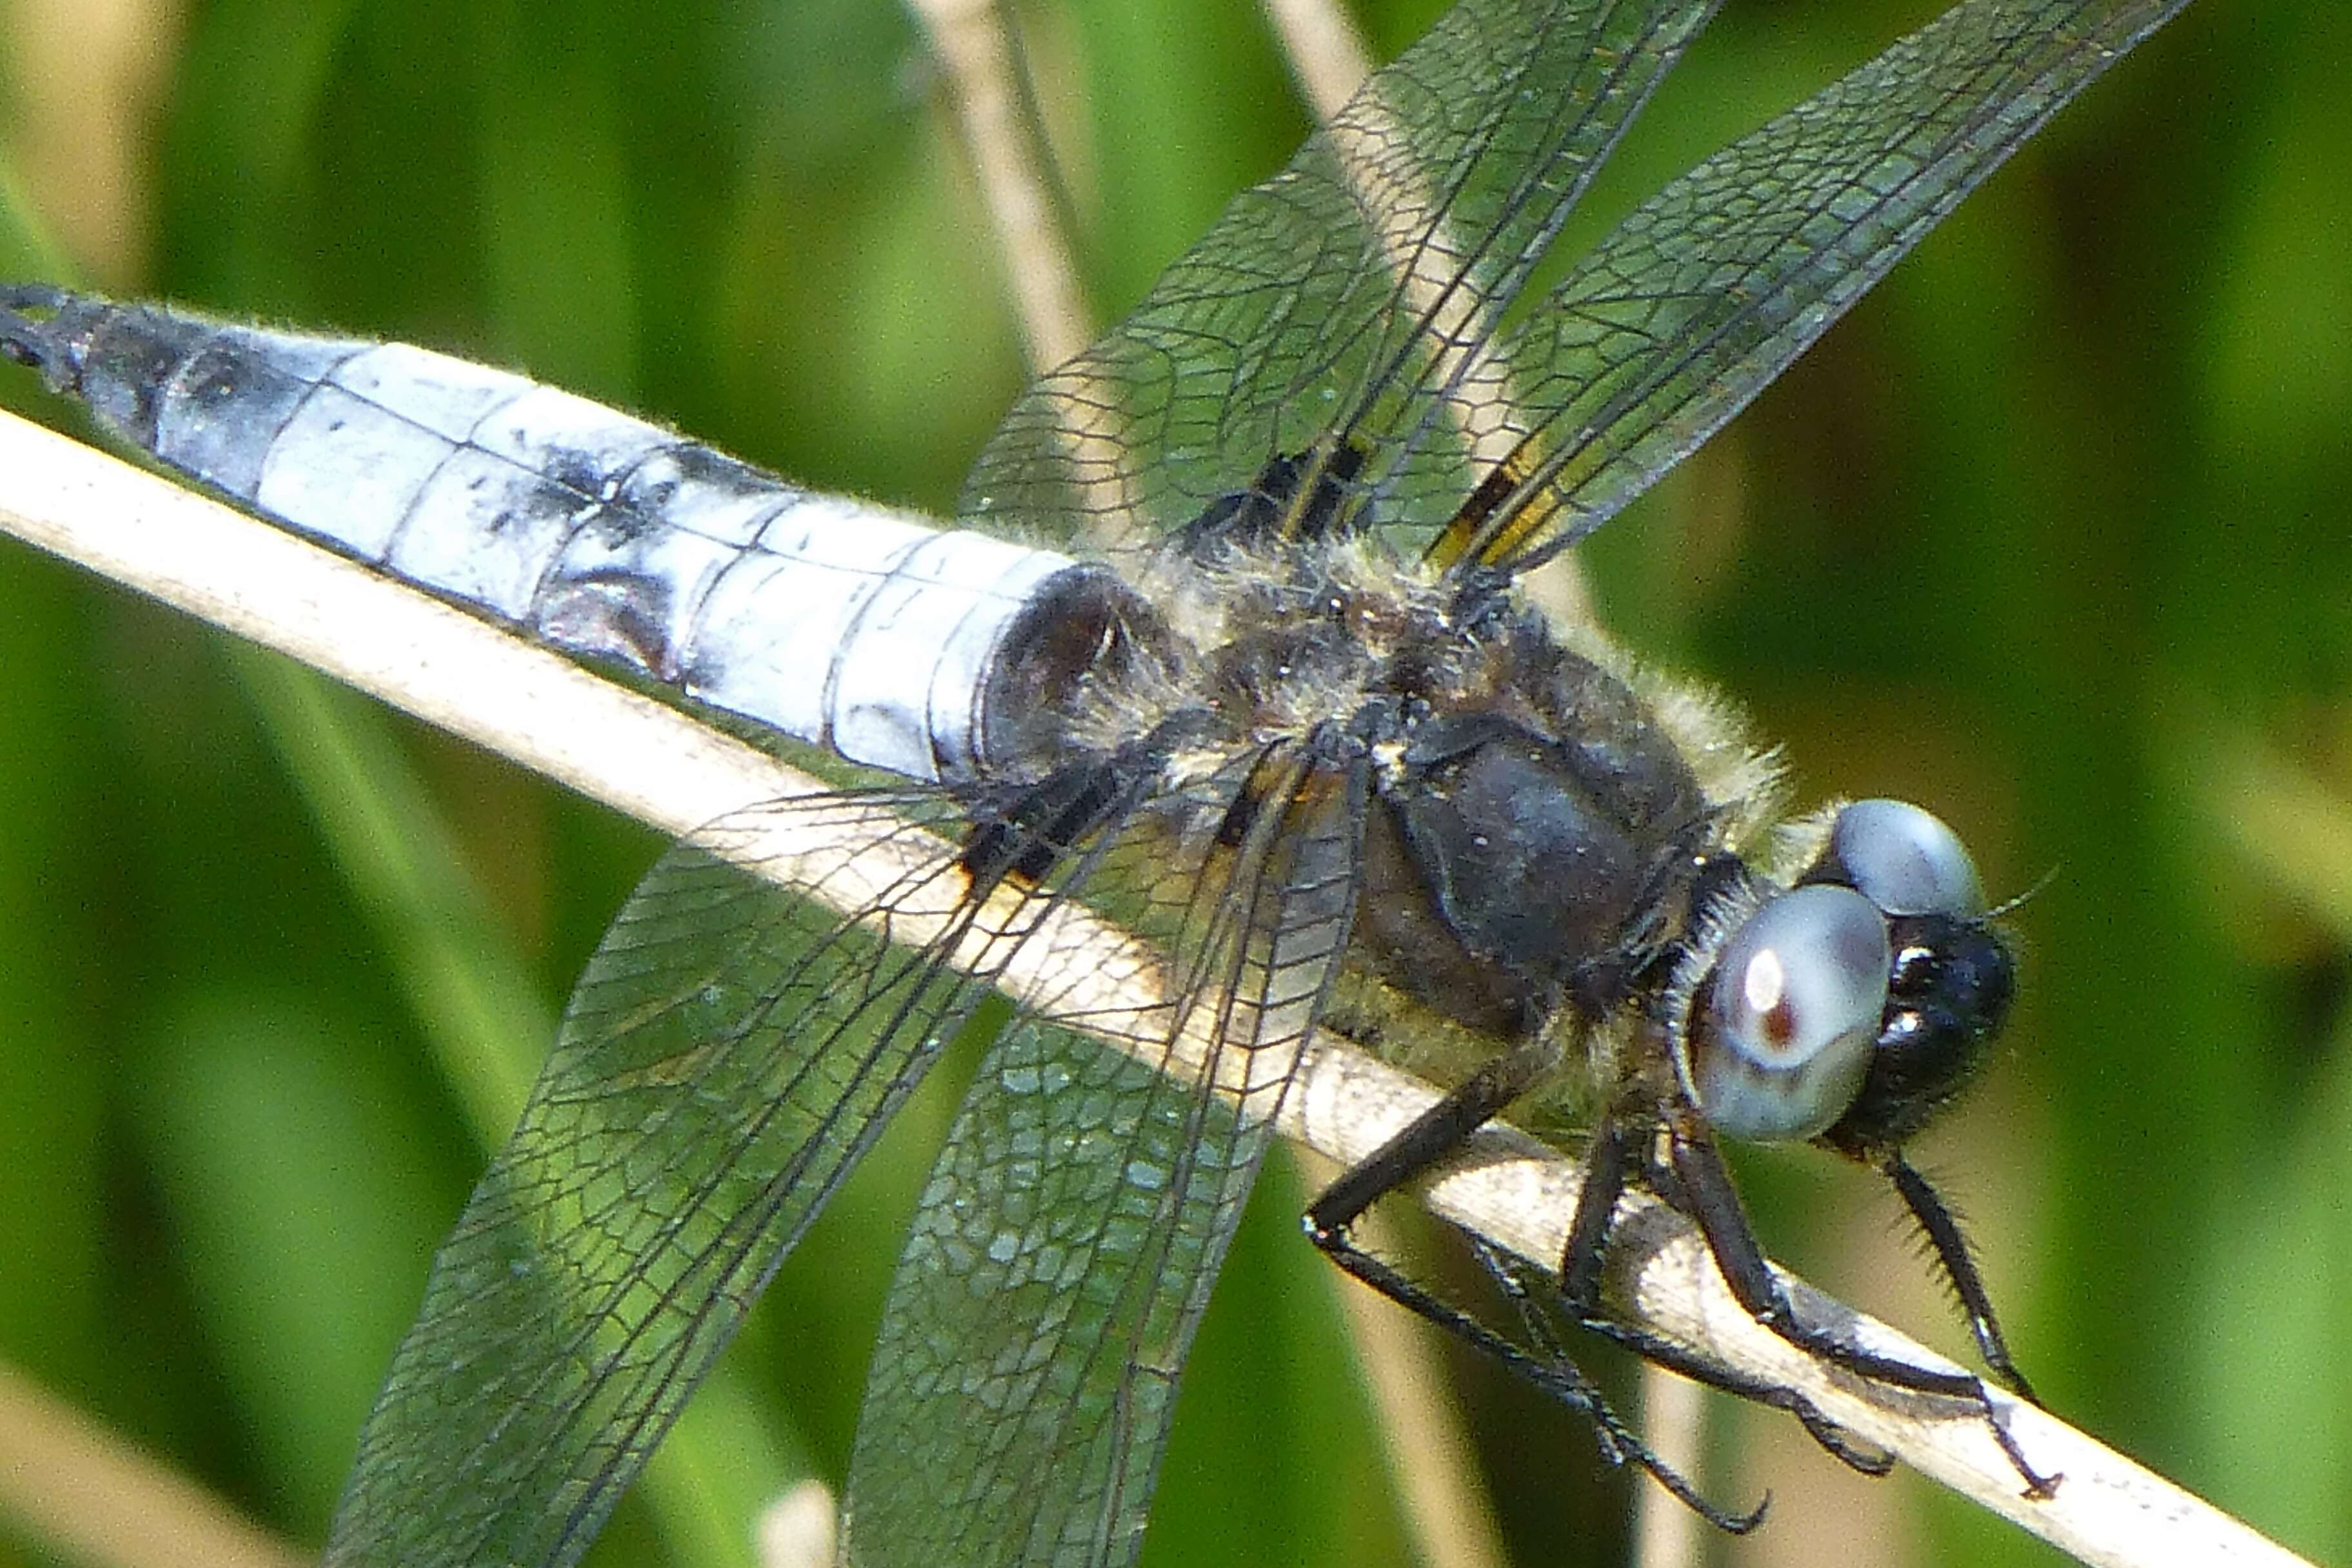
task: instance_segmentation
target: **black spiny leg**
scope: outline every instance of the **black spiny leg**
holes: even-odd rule
[[[1890,1453],[1860,1445],[1795,1388],[1753,1377],[1697,1356],[1677,1343],[1610,1314],[1601,1297],[1605,1256],[1617,1205],[1626,1187],[1630,1155],[1628,1125],[1614,1119],[1602,1119],[1597,1126],[1586,1158],[1585,1177],[1559,1271],[1559,1293],[1579,1326],[1618,1342],[1654,1363],[1708,1386],[1791,1414],[1824,1450],[1860,1473],[1875,1477],[1889,1474],[1895,1461]],[[1489,1268],[1500,1271],[1499,1262],[1489,1256]],[[1517,1279],[1506,1279],[1507,1289],[1519,1289]]]
[[[1980,1410],[2001,1448],[2026,1484],[2026,1496],[2042,1500],[2052,1495],[2059,1479],[2034,1471],[2001,1420],[1982,1381],[1963,1372],[1944,1372],[1872,1352],[1798,1317],[1760,1249],[1717,1150],[1699,1129],[1676,1126],[1668,1137],[1673,1173],[1729,1289],[1756,1321],[1797,1348],[1890,1387],[1970,1403]]]
[[[1413,1180],[1461,1147],[1469,1137],[1556,1065],[1557,1052],[1532,1042],[1490,1062],[1358,1165],[1344,1173],[1308,1207],[1303,1226],[1313,1243],[1346,1272],[1505,1365],[1594,1424],[1601,1454],[1612,1466],[1631,1462],[1647,1472],[1675,1499],[1726,1532],[1744,1535],[1762,1521],[1763,1505],[1746,1514],[1729,1514],[1706,1500],[1682,1475],[1657,1457],[1608,1405],[1604,1396],[1565,1355],[1537,1355],[1421,1286],[1391,1265],[1356,1246],[1348,1233],[1356,1220],[1380,1198]]]
[[[1372,1153],[1337,1179],[1310,1206],[1306,1218],[1309,1232],[1342,1232],[1381,1198],[1414,1180],[1463,1145],[1483,1126],[1553,1069],[1559,1059],[1556,1045],[1530,1040],[1494,1058]]]
[[[2020,1396],[2038,1406],[2041,1403],[2015,1363],[1996,1319],[1990,1297],[1957,1219],[1929,1183],[1897,1152],[1885,1155],[1881,1167],[1929,1241],[1938,1263],[1958,1298],[1981,1355],[1991,1372]]]

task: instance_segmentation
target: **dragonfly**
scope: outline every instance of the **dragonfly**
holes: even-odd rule
[[[1164,1001],[1105,1012],[1074,973],[1013,1005],[949,1136],[894,1281],[846,1494],[853,1561],[1126,1562],[1137,1550],[1184,1356],[1306,1041],[1328,1033],[1451,1079],[1446,1100],[1309,1206],[1310,1237],[1348,1271],[1506,1360],[1596,1422],[1604,1448],[1734,1527],[1653,1455],[1563,1354],[1523,1347],[1355,1242],[1355,1222],[1530,1096],[1576,1103],[1587,1116],[1589,1173],[1555,1284],[1570,1317],[1664,1363],[1789,1410],[1841,1458],[1878,1467],[1797,1394],[1727,1371],[1608,1315],[1599,1291],[1621,1195],[1645,1189],[1690,1215],[1742,1302],[1790,1342],[1897,1391],[1951,1399],[2002,1432],[1977,1379],[1890,1360],[1801,1319],[1767,1269],[1717,1149],[1718,1137],[1818,1143],[1884,1174],[1919,1223],[1993,1373],[2025,1392],[1957,1224],[1902,1149],[1974,1076],[2009,1003],[2012,962],[1964,847],[1920,807],[1872,799],[1790,816],[1765,756],[1705,697],[1642,671],[1594,625],[1545,614],[1519,584],[1606,521],[1733,416],[2047,118],[2180,4],[1964,5],[1663,190],[1538,296],[1529,280],[1610,151],[1715,6],[1464,0],[1269,182],[1244,195],[1123,323],[1024,395],[977,463],[952,531],[802,489],[664,430],[514,375],[399,345],[290,333],[24,286],[0,299],[0,342],[163,462],[273,518],[565,650],[625,666],[689,700],[901,780],[744,814],[655,868],[584,973],[532,1102],[444,1248],[368,1429],[329,1545],[331,1562],[571,1562],[578,1556],[796,1239],[1013,964],[1076,910],[1114,920],[1157,959]],[[847,826],[900,849],[872,886],[771,879],[718,851],[733,833]],[[2011,1448],[2021,1488],[2055,1485]]]

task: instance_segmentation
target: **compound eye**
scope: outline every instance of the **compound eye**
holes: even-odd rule
[[[1797,888],[1765,903],[1723,947],[1707,987],[1704,1013],[1691,1024],[1687,1086],[1708,1121],[1728,1135],[1758,1142],[1811,1138],[1840,1120],[1861,1088],[1886,1004],[1892,955],[1885,918],[1869,899],[1848,888],[1819,883]]]
[[[1916,805],[1889,798],[1853,802],[1839,813],[1831,834],[1829,854],[1853,887],[1889,915],[1937,914],[1970,918],[1984,911],[1984,896],[1973,864],[1958,837],[1941,820]]]

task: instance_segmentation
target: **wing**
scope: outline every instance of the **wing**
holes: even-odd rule
[[[1238,197],[1207,235],[1171,267],[1130,316],[1024,395],[977,462],[959,513],[966,521],[1118,549],[1143,546],[1193,520],[1211,501],[1244,491],[1276,458],[1307,451],[1335,432],[1374,439],[1413,429],[1462,458],[1461,430],[1437,428],[1444,388],[1462,372],[1461,350],[1486,337],[1486,310],[1507,304],[1642,103],[1714,8],[1715,0],[1637,4],[1597,0],[1463,0],[1395,63],[1375,75],[1331,126],[1311,137],[1281,174]],[[1465,467],[1454,484],[1458,498],[1475,480]]]
[[[1615,513],[1734,416],[2047,120],[2187,0],[2096,0],[2021,5],[2015,0],[1970,0],[1673,183],[1620,225],[1506,340],[1475,358],[1464,386],[1511,385],[1517,406],[1496,410],[1514,447],[1479,498],[1448,524],[1443,508],[1454,464],[1429,450],[1407,450],[1389,471],[1369,477],[1381,516],[1423,530],[1440,563],[1524,571],[1572,544]]]
[[[571,1563],[579,1556],[786,1253],[990,986],[949,966],[949,953],[975,936],[1022,936],[1044,915],[1047,900],[976,900],[955,848],[908,824],[905,808],[944,809],[937,795],[811,797],[730,819],[740,837],[855,834],[880,844],[839,875],[861,885],[784,889],[698,849],[672,850],[639,888],[585,972],[521,1120],[436,1258],[422,1307],[362,1435],[361,1452],[332,1524],[326,1561],[335,1564]]]
[[[1003,1035],[982,1068],[934,1172],[894,1281],[852,1460],[845,1520],[851,1563],[1117,1564],[1134,1559],[1184,1359],[1303,1044],[1340,958],[1352,918],[1365,767],[1329,770],[1304,759],[1266,759],[1244,788],[1254,817],[1240,844],[1199,873],[1171,881],[1149,843],[1122,845],[1102,869],[1106,881],[1140,882],[1146,900],[1175,917],[1170,1007],[1147,1021],[1171,1054],[1188,1037],[1211,1043],[1205,1077],[1160,1073],[1075,1030],[1032,1018]]]
[[[1089,537],[1112,552],[1148,545],[1220,500],[1249,493],[1280,458],[1349,449],[1340,515],[1450,569],[1528,570],[1597,528],[1746,405],[2041,124],[2187,0],[1970,0],[1670,185],[1621,225],[1506,336],[1495,329],[1602,158],[1713,7],[1469,0],[1381,74],[1273,180],[1244,194],[1125,322],[1025,395],[975,468],[961,510],[975,521],[1018,517],[1057,539]]]

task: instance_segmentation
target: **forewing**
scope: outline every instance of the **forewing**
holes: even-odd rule
[[[1641,104],[1714,7],[1715,1],[1463,0],[1403,56],[1372,78],[1332,124],[1311,138],[1280,174],[1238,197],[1207,235],[1168,270],[1136,310],[1073,362],[1044,376],[1021,400],[977,463],[960,510],[964,520],[1113,550],[1147,545],[1194,519],[1210,501],[1245,490],[1275,457],[1303,452],[1331,433],[1378,442],[1410,430],[1462,464],[1475,433],[1440,426],[1435,416],[1466,400],[1440,395],[1462,373],[1462,352],[1488,331],[1487,312],[1507,304]]]
[[[1180,874],[1146,841],[1120,846],[1097,875],[1108,881],[1145,877],[1144,899],[1174,919],[1168,1006],[1133,1018],[1085,1020],[1131,1036],[1146,1059],[1209,1041],[1207,1073],[1164,1072],[1068,1026],[1032,1016],[1003,1034],[983,1066],[929,1183],[890,1294],[849,1476],[845,1537],[851,1563],[1121,1564],[1134,1558],[1183,1362],[1307,1033],[1337,967],[1352,916],[1364,784],[1360,767],[1328,770],[1286,759],[1243,842]],[[1269,788],[1263,766],[1246,787]]]
[[[1567,547],[1608,519],[1743,407],[2028,137],[2132,46],[2181,8],[2187,0],[2076,0],[2064,4],[1970,0],[1667,186],[1615,229],[1464,383],[1515,387],[1517,409],[1502,421],[1520,444],[1482,508],[1443,537],[1444,514],[1417,510],[1419,498],[1440,492],[1452,466],[1443,455],[1416,449],[1370,483],[1398,504],[1381,509],[1390,521],[1429,529],[1438,561],[1523,570]]]
[[[976,904],[951,845],[907,826],[898,812],[924,799],[835,796],[779,805],[730,820],[725,836],[738,847],[850,835],[878,843],[826,885],[786,889],[696,848],[673,849],[632,897],[579,982],[558,1041],[513,1135],[489,1168],[434,1263],[420,1315],[400,1347],[332,1524],[326,1561],[337,1564],[570,1563],[579,1556],[786,1253],[988,986],[944,963],[982,925],[1015,932],[1040,910],[1038,900]],[[867,911],[863,918],[829,912],[826,900]]]

